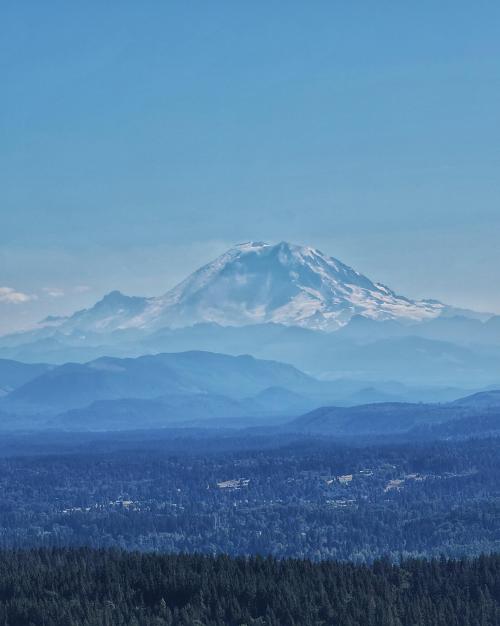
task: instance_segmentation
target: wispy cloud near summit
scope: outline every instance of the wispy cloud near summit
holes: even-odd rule
[[[64,296],[65,294],[64,290],[60,288],[56,287],[44,287],[42,290],[46,295],[52,298],[59,298]]]

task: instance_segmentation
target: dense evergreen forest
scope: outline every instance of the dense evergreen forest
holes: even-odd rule
[[[24,445],[20,439],[0,456],[0,623],[4,626],[232,626],[493,626],[500,623],[500,555],[500,506],[499,438],[453,441],[345,443],[327,439],[288,439],[277,436],[211,437],[181,434],[174,440],[120,438],[75,444],[59,434]]]
[[[400,558],[447,555],[455,557],[500,551],[500,469],[499,440],[494,438],[455,442],[354,446],[326,440],[286,441],[268,439],[265,444],[248,436],[244,442],[226,442],[198,439],[170,446],[144,443],[140,449],[111,449],[92,453],[88,446],[74,453],[19,456],[0,459],[0,548],[65,547],[124,548],[129,550],[240,555],[258,554],[313,559],[348,559],[363,564],[385,555],[396,562]]]
[[[484,556],[471,560],[407,560],[396,566],[385,559],[368,566],[328,561],[315,564],[304,560],[275,560],[271,558],[253,557],[249,559],[192,555],[160,555],[79,549],[75,550],[44,550],[0,553],[0,623],[4,626],[104,626],[110,624],[128,626],[251,626],[431,626],[493,626],[500,623],[500,556]]]

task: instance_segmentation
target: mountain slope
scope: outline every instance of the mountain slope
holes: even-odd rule
[[[74,409],[64,412],[49,422],[51,426],[80,430],[120,430],[140,428],[156,428],[183,422],[191,423],[195,420],[207,420],[211,418],[230,418],[247,417],[252,414],[247,403],[223,396],[199,393],[201,394],[173,394],[157,399],[146,399],[128,398],[96,401],[86,407]]]
[[[7,359],[0,359],[0,396],[5,394],[35,378],[42,374],[52,367],[45,364],[29,364]]]
[[[480,392],[458,399],[453,404],[458,406],[469,407],[476,409],[497,409],[500,414],[500,390],[493,389],[491,390]]]
[[[422,423],[446,422],[462,416],[465,411],[457,407],[446,405],[432,405],[391,402],[362,405],[351,407],[325,407],[317,409],[296,419],[290,426],[298,432],[327,434],[332,435],[387,434],[397,432],[403,432]]]
[[[436,404],[389,402],[346,407],[327,406],[316,409],[297,418],[287,425],[291,431],[329,435],[358,435],[403,433],[414,429],[416,433],[422,433],[451,436],[460,435],[488,430],[497,430],[500,425],[500,391],[488,391],[474,394],[452,402]],[[456,432],[453,424],[457,425]]]

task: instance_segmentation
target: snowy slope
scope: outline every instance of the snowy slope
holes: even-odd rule
[[[133,320],[133,324],[182,326],[199,322],[214,322],[225,325],[237,325],[270,322],[319,329],[333,330],[348,322],[353,315],[360,314],[373,319],[401,319],[411,321],[419,321],[440,315],[444,307],[439,302],[415,302],[399,296],[383,285],[375,283],[339,261],[313,248],[296,246],[283,242],[276,245],[250,242],[236,246],[211,263],[203,267],[161,298],[154,299],[141,316]]]
[[[339,261],[313,248],[294,245],[284,242],[275,245],[250,242],[238,245],[195,272],[163,296],[150,298],[136,298],[113,292],[90,309],[81,311],[51,327],[61,333],[88,332],[98,333],[127,329],[155,330],[164,326],[179,327],[202,322],[214,322],[224,325],[241,325],[270,322],[327,330],[334,330],[345,324],[356,314],[375,320],[396,320],[406,322],[418,322],[447,314],[449,308],[437,301],[429,300],[414,301],[396,294],[380,283],[376,283]]]

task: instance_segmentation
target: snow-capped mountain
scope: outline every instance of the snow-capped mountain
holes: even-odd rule
[[[294,245],[285,242],[274,244],[250,242],[235,246],[219,257],[196,271],[163,296],[148,298],[129,297],[117,292],[111,292],[93,307],[76,313],[57,322],[51,321],[49,327],[63,333],[78,332],[108,332],[127,329],[154,330],[166,326],[177,327],[206,322],[237,326],[270,322],[326,330],[334,330],[346,324],[356,314],[375,320],[396,320],[406,322],[419,322],[446,314],[451,308],[435,300],[412,300],[399,295],[380,283],[376,283],[339,261],[313,248]]]

